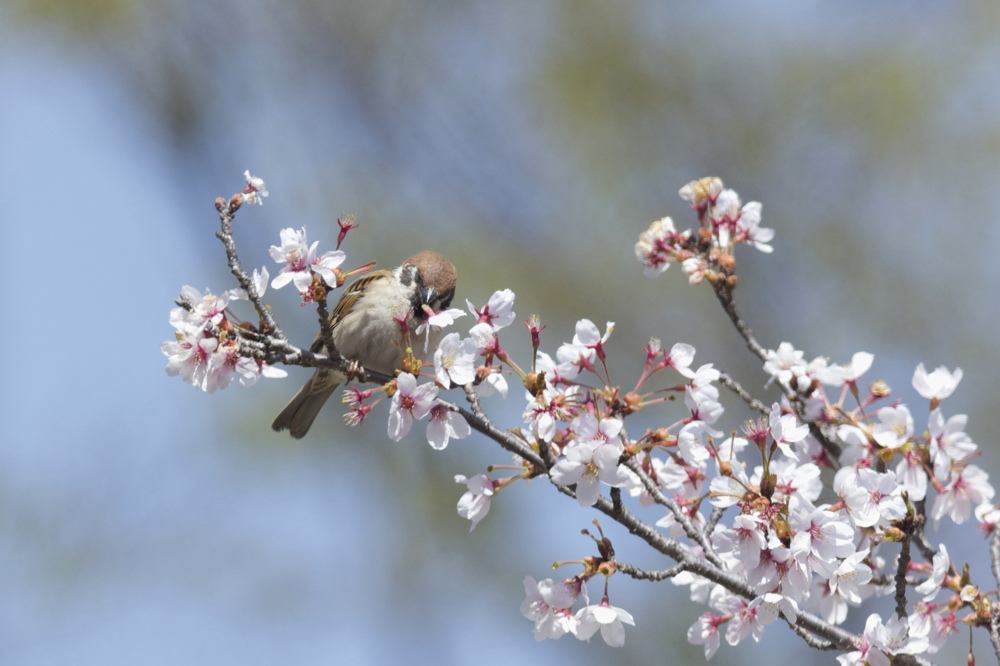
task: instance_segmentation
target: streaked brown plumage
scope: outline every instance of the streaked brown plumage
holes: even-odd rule
[[[397,268],[372,272],[356,280],[347,287],[330,316],[334,344],[344,357],[358,362],[366,369],[390,375],[402,365],[402,339],[396,319],[409,312],[408,324],[411,332],[427,318],[422,308],[426,304],[436,311],[449,307],[454,294],[458,271],[449,261],[436,252],[426,251],[413,255]],[[271,427],[276,431],[287,429],[294,438],[301,438],[306,434],[326,401],[346,378],[345,374],[320,367],[274,420]],[[317,336],[309,349],[315,353],[323,351],[323,341]],[[423,346],[414,344],[414,354],[422,352]],[[432,336],[429,350],[436,346],[436,338]]]

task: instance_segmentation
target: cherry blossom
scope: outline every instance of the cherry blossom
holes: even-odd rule
[[[557,357],[560,361],[559,368],[562,375],[569,379],[577,377],[581,371],[593,368],[594,358],[600,358],[604,356],[603,346],[614,329],[614,322],[607,322],[605,334],[602,336],[596,325],[588,319],[580,319],[576,325],[576,332],[572,342],[563,344],[557,351]]]
[[[620,647],[624,645],[625,635],[623,624],[634,626],[635,622],[631,614],[621,608],[609,605],[606,600],[599,604],[586,606],[578,611],[576,616],[579,621],[576,634],[579,639],[588,641],[599,629],[603,640],[611,647]]]
[[[814,376],[824,384],[832,386],[840,386],[845,384],[854,385],[870,368],[874,359],[872,354],[865,352],[856,352],[852,357],[851,363],[841,366],[828,366],[816,369]]]
[[[741,214],[737,222],[736,242],[745,242],[762,252],[767,253],[773,252],[773,248],[768,244],[773,238],[775,233],[773,229],[760,227],[762,205],[758,202],[749,202],[742,209]]]
[[[706,611],[688,630],[687,637],[689,642],[696,645],[700,644],[704,645],[705,660],[709,660],[714,656],[720,645],[720,636],[719,628],[727,619],[723,616],[716,616]]]
[[[946,545],[940,543],[938,552],[933,556],[933,567],[932,572],[927,580],[915,587],[916,592],[924,595],[924,601],[931,601],[936,597],[941,588],[946,575],[949,573],[951,565]]]
[[[923,397],[930,400],[942,400],[950,396],[955,390],[963,375],[962,368],[956,368],[954,372],[950,372],[945,366],[940,366],[928,374],[922,362],[917,365],[912,378],[913,388]]]
[[[429,316],[424,322],[417,326],[415,332],[415,336],[424,336],[424,353],[428,352],[432,333],[452,325],[457,318],[465,316],[465,312],[456,308],[449,308]]]
[[[777,350],[767,350],[764,369],[773,379],[777,379],[782,386],[793,386],[792,381],[793,377],[798,377],[805,374],[807,366],[803,359],[804,352],[796,349],[788,342],[781,342]]]
[[[955,415],[945,420],[939,408],[931,412],[928,421],[928,430],[931,438],[930,445],[930,454],[934,464],[934,473],[937,480],[945,481],[949,478],[953,463],[958,462],[976,451],[977,446],[964,431],[967,421],[966,415]]]
[[[937,523],[942,516],[947,515],[956,523],[961,524],[968,519],[973,506],[990,502],[995,492],[988,481],[988,474],[977,466],[968,464],[957,474],[943,491],[935,497],[931,514],[932,519]]]
[[[490,324],[494,333],[510,325],[514,320],[515,314],[512,308],[515,298],[514,292],[509,289],[495,291],[485,306],[481,309],[476,308],[470,301],[466,301],[469,312],[477,317],[477,323],[483,323]]]
[[[201,330],[190,327],[186,327],[178,332],[176,341],[163,342],[160,346],[161,350],[168,358],[166,371],[169,376],[175,376],[180,375],[184,381],[200,388],[204,388],[209,366],[210,359],[218,345],[218,340],[213,337],[206,337]]]
[[[620,486],[626,484],[627,476],[620,471],[618,463],[623,447],[619,444],[602,444],[596,441],[575,440],[564,449],[564,457],[551,469],[550,476],[554,482],[561,485],[569,485],[576,484],[576,495],[580,506],[592,506],[600,495],[600,483],[603,482],[611,486]]]
[[[790,551],[797,560],[808,563],[814,570],[824,573],[827,578],[833,573],[833,563],[842,558],[850,557],[855,551],[853,540],[854,530],[849,523],[843,520],[835,513],[825,509],[815,507],[803,501],[794,501],[789,516],[789,525],[795,533],[790,545]]]
[[[780,449],[790,458],[794,459],[796,455],[791,445],[804,439],[809,433],[808,425],[799,423],[794,414],[782,414],[781,404],[773,403],[769,416],[769,432]]]
[[[433,356],[436,378],[443,387],[447,388],[453,383],[459,386],[463,386],[473,381],[476,373],[474,365],[476,354],[476,343],[470,338],[461,339],[459,333],[453,332],[442,338]]]
[[[335,271],[344,261],[346,257],[345,253],[336,249],[319,256],[316,252],[319,242],[315,242],[310,246],[307,241],[304,227],[297,231],[291,228],[282,229],[280,233],[281,245],[270,247],[270,255],[276,262],[285,264],[270,285],[276,290],[291,282],[302,295],[308,293],[313,281],[313,273],[319,274],[329,286],[336,286],[337,282]]]
[[[894,472],[879,473],[866,468],[858,470],[856,478],[847,480],[845,502],[856,524],[861,527],[871,527],[882,521],[898,520],[903,518],[906,512],[906,507],[901,495],[901,490],[897,484]]]
[[[249,205],[263,205],[262,198],[267,197],[268,193],[264,180],[262,178],[251,175],[250,171],[248,169],[243,173],[247,183],[247,187],[242,194],[242,203]]]
[[[884,635],[885,629],[878,614],[872,614],[868,617],[863,634],[859,641],[858,650],[837,656],[837,659],[841,666],[890,666],[890,659],[877,646]]]
[[[877,411],[879,422],[872,428],[872,437],[881,447],[893,449],[898,448],[908,441],[913,434],[914,426],[913,419],[905,404],[894,407],[884,407]]]
[[[388,426],[388,436],[396,442],[408,433],[414,420],[422,419],[429,414],[437,396],[438,388],[432,383],[424,384],[418,387],[414,375],[407,373],[402,373],[397,378],[396,392],[392,398]]]
[[[446,408],[438,402],[431,409],[426,434],[430,445],[437,450],[442,450],[446,448],[451,438],[462,439],[471,434],[471,428],[463,416]]]
[[[965,523],[973,511],[983,533],[994,534],[1000,518],[987,473],[973,463],[980,450],[966,433],[966,415],[944,416],[938,403],[952,394],[963,376],[961,369],[915,367],[911,389],[930,402],[926,432],[913,426],[923,407],[895,394],[878,378],[861,392],[857,383],[873,367],[874,355],[857,351],[846,365],[833,365],[822,354],[811,361],[788,341],[763,352],[764,381],[780,383],[780,402],[764,401],[722,376],[711,362],[694,369],[695,347],[679,342],[667,352],[656,337],[641,349],[639,378],[633,383],[606,348],[614,323],[602,332],[591,319],[577,319],[572,340],[547,351],[541,348],[541,320],[534,315],[526,322],[532,345],[528,364],[507,354],[515,293],[501,288],[481,308],[465,301],[476,320],[465,339],[456,332],[439,339],[438,331],[467,313],[457,308],[411,312],[424,321],[413,333],[424,338],[424,359],[433,358],[434,380],[420,384],[416,375],[404,371],[390,384],[349,391],[348,423],[359,423],[387,397],[389,438],[401,440],[417,420],[427,417],[426,440],[438,451],[475,430],[500,442],[513,456],[513,463],[490,461],[487,474],[454,477],[465,488],[455,508],[476,529],[499,490],[546,479],[591,507],[681,562],[687,570],[658,572],[688,589],[690,599],[710,607],[686,632],[690,643],[702,645],[707,659],[718,650],[723,632],[731,646],[761,635],[782,614],[793,625],[808,611],[832,626],[846,622],[850,610],[874,595],[892,595],[905,581],[907,593],[895,599],[901,617],[870,614],[853,650],[838,657],[840,664],[886,666],[896,654],[932,654],[990,604],[977,570],[954,576],[946,544],[928,550],[924,518]],[[175,339],[161,344],[169,372],[207,392],[285,373],[264,361],[301,358],[304,366],[318,363],[276,329],[270,316],[260,311],[259,320],[238,321],[231,306],[248,296],[241,288],[217,294],[185,286],[169,317]],[[698,230],[680,232],[666,216],[641,233],[634,249],[646,275],[657,275],[678,260],[691,283],[708,282],[729,309],[740,243],[769,254],[775,231],[761,226],[762,204],[743,200],[716,177],[685,184],[678,194],[696,211]],[[631,570],[631,553],[618,547],[618,537],[597,522],[596,550],[556,563],[583,569],[563,581],[525,577],[521,613],[533,623],[537,641],[572,634],[586,641],[599,631],[608,646],[622,646],[633,615],[608,603],[608,587],[626,576],[657,578]],[[320,254],[303,229],[287,228],[269,253],[283,267],[273,280],[265,267],[249,276],[231,263],[240,284],[257,297],[292,282],[309,302],[341,279],[342,251]],[[525,387],[524,428],[512,428],[479,418],[480,404],[471,396],[476,420],[437,398],[440,391],[471,386],[479,396],[508,392],[507,376]],[[726,422],[721,390],[733,389],[757,414],[742,426]],[[260,204],[267,193],[264,181],[247,173],[241,203]],[[605,576],[602,602],[590,605],[585,582]],[[909,562],[897,560],[899,540],[912,538]],[[612,502],[601,501],[602,486],[627,489],[628,493],[611,492]],[[670,367],[684,378],[679,384],[656,373]],[[950,588],[947,603],[933,604],[943,587]],[[241,199],[233,199],[222,213],[231,217]],[[657,509],[631,511],[624,501]],[[410,357],[400,366],[411,370],[420,364]],[[738,326],[753,351],[761,348]],[[342,224],[337,248],[352,224]]]
[[[470,478],[460,475],[455,475],[455,481],[466,485],[468,490],[459,500],[457,507],[458,515],[471,520],[470,533],[489,512],[492,498],[495,492],[495,487],[492,481],[483,473]]]
[[[696,351],[694,347],[685,343],[675,343],[672,347],[669,354],[665,357],[664,362],[665,365],[673,368],[683,376],[690,378],[694,376],[694,372],[690,370]]]
[[[673,246],[679,241],[685,239],[689,233],[678,234],[670,217],[665,217],[653,223],[640,235],[640,239],[635,246],[635,256],[644,266],[644,274],[648,277],[654,277],[669,268],[670,262],[675,259],[676,251]]]
[[[689,203],[694,210],[701,216],[709,206],[713,204],[723,190],[723,181],[716,177],[709,177],[696,181],[692,181],[680,188],[678,193],[681,198]]]
[[[751,635],[758,643],[763,635],[764,627],[774,622],[778,616],[778,608],[776,604],[766,603],[763,596],[756,597],[750,602],[740,597],[729,595],[719,601],[717,607],[730,613],[732,617],[726,632],[726,639],[729,644],[735,646]]]
[[[520,611],[523,616],[535,622],[534,633],[536,640],[557,639],[569,632],[576,635],[580,621],[570,610],[580,593],[580,586],[577,580],[558,582],[548,579],[537,582],[530,576],[526,576],[523,581],[526,597],[521,606]]]

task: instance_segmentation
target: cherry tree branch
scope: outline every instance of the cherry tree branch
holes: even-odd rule
[[[600,496],[593,507],[616,521],[655,550],[675,560],[678,564],[665,571],[675,575],[681,571],[688,571],[721,585],[731,592],[748,599],[758,596],[756,590],[743,578],[725,570],[704,537],[680,512],[698,538],[694,539],[705,547],[706,558],[696,557],[691,550],[675,540],[664,536],[653,527],[630,512],[620,500],[620,493],[613,490],[612,495],[618,501]],[[471,427],[542,470],[546,469],[543,460],[520,439],[494,425],[483,412],[476,393],[470,384],[464,389],[472,407],[472,413],[459,407],[445,403],[446,407],[463,415]],[[858,637],[809,613],[800,612],[795,621],[786,620],[796,633],[805,639],[810,646],[825,649],[852,650],[857,645]],[[665,506],[674,502],[665,497],[637,464],[629,468],[643,479],[647,489],[660,496],[659,501]],[[570,497],[576,498],[574,489],[554,483],[558,491]],[[914,664],[929,666],[933,663],[916,658]],[[626,565],[628,576],[639,571]],[[668,577],[665,572],[660,579]],[[652,578],[658,574],[648,574]]]
[[[711,535],[725,510],[715,507],[704,529],[699,529],[678,501],[664,492],[633,456],[624,454],[620,463],[634,474],[654,502],[666,508],[694,546],[665,535],[630,511],[622,501],[622,488],[612,487],[608,497],[599,496],[593,506],[657,552],[677,562],[663,570],[645,571],[608,556],[617,571],[639,580],[662,581],[688,571],[750,601],[762,594],[741,574],[730,571],[711,543]],[[360,382],[388,383],[394,377],[362,370],[336,350],[325,290],[315,298],[324,355],[291,344],[262,300],[254,282],[240,264],[232,229],[233,218],[243,201],[239,194],[227,201],[220,198],[216,202],[221,228],[216,234],[225,247],[229,268],[258,314],[261,331],[239,328],[240,354],[268,363],[337,369]],[[538,450],[516,431],[500,428],[487,416],[472,383],[463,386],[468,408],[440,400],[442,407],[462,416],[470,427],[524,461],[523,478],[546,475],[559,493],[577,499],[577,486],[553,482],[551,471],[555,461],[546,442],[539,442]],[[804,610],[794,618],[784,618],[794,632],[815,649],[850,651],[857,647],[861,638]],[[906,617],[906,586],[916,581],[906,576],[909,567],[911,544],[915,545],[929,561],[934,554],[922,530],[923,504],[918,504],[918,518],[905,521],[897,569],[894,578],[884,575],[877,579],[895,583],[896,614]],[[769,352],[759,343],[739,311],[733,293],[736,279],[711,281],[716,297],[752,353],[766,363]],[[750,394],[730,376],[722,372],[719,382],[739,396],[751,409],[768,415],[770,407]],[[818,424],[805,420],[813,437],[831,454],[839,455],[841,447],[824,433]],[[805,415],[806,393],[782,384],[783,393],[800,417]],[[993,573],[1000,585],[1000,532],[996,532],[990,542]],[[990,638],[1000,663],[1000,614],[991,615]],[[891,660],[897,665],[932,666],[932,662],[912,655],[895,655]]]
[[[897,570],[895,578],[895,593],[894,597],[896,605],[895,610],[898,617],[903,618],[907,617],[907,604],[906,591],[907,581],[906,576],[911,559],[910,554],[910,549],[912,534],[912,524],[905,528],[901,544],[901,551],[898,559]]]
[[[736,329],[747,344],[748,349],[763,361],[767,362],[767,351],[760,345],[749,326],[740,313],[733,295],[733,289],[725,280],[712,283],[714,293]],[[823,448],[836,458],[841,454],[841,447],[826,435],[817,424],[804,418],[805,410],[804,396],[789,388],[782,386],[785,396],[793,407],[802,421],[808,425],[810,433]],[[751,403],[752,408],[758,408]]]
[[[686,535],[703,549],[705,558],[714,565],[720,569],[725,566],[715,553],[706,535],[694,525],[690,519],[673,499],[665,496],[659,488],[634,458],[629,458],[624,463],[640,480],[647,491],[656,503],[665,507],[673,513],[674,518],[682,527]]]
[[[733,289],[723,280],[712,283],[713,290],[731,321],[746,343],[749,350],[763,361],[767,360],[766,351],[758,342],[749,326],[740,314],[733,296]]]

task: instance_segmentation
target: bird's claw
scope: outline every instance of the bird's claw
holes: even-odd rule
[[[362,365],[356,360],[350,360],[347,372],[347,376],[348,380],[351,380],[362,377],[366,374],[366,371]]]

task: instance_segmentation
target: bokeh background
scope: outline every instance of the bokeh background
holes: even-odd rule
[[[616,380],[633,383],[648,336],[696,344],[699,362],[714,362],[763,396],[764,378],[705,286],[689,287],[679,269],[648,281],[631,254],[636,237],[653,220],[670,214],[683,229],[694,222],[676,190],[690,179],[717,174],[749,200],[763,201],[764,225],[777,229],[773,256],[746,249],[738,255],[740,305],[765,346],[783,341],[841,363],[861,349],[877,356],[871,378],[885,378],[924,428],[928,408],[909,386],[915,364],[963,366],[966,376],[945,412],[970,414],[969,433],[984,448],[983,466],[997,478],[997,284],[1000,279],[1000,6],[993,0],[962,2],[500,2],[263,0],[5,0],[0,5],[0,223],[4,238],[0,477],[0,662],[7,664],[293,664],[704,663],[701,648],[687,645],[684,632],[702,610],[671,585],[612,580],[612,602],[632,610],[637,622],[621,651],[568,639],[537,644],[519,610],[522,576],[546,577],[552,562],[593,552],[580,532],[594,516],[540,483],[506,489],[476,532],[454,513],[462,488],[451,479],[507,460],[497,447],[475,436],[434,453],[417,430],[401,443],[385,441],[383,410],[360,430],[346,428],[333,408],[301,443],[270,432],[268,422],[308,373],[207,396],[166,375],[158,343],[172,336],[166,316],[181,286],[230,288],[212,200],[242,189],[245,168],[265,178],[271,193],[264,206],[239,212],[236,233],[246,266],[272,265],[266,251],[284,226],[303,226],[329,249],[340,212],[354,212],[362,226],[348,238],[349,263],[391,265],[428,246],[447,254],[460,269],[460,296],[481,304],[496,288],[514,288],[519,319],[538,312],[548,326],[542,342],[550,352],[570,337],[577,317],[618,323],[609,345]],[[831,662],[776,625],[761,645],[722,646],[714,664],[752,664],[781,648],[790,660]],[[993,588],[982,538],[970,525],[933,533],[985,588]],[[314,316],[286,291],[267,294],[280,321],[303,344],[314,335]],[[667,566],[619,531],[609,530],[620,556],[648,568]],[[505,425],[517,426],[523,403],[517,390],[487,406]],[[528,337],[516,323],[505,340],[524,359]],[[964,635],[939,657],[943,664],[964,659]],[[671,423],[679,412],[668,408],[631,427]],[[732,400],[726,429],[745,416]],[[991,656],[983,635],[975,638],[981,661]]]

